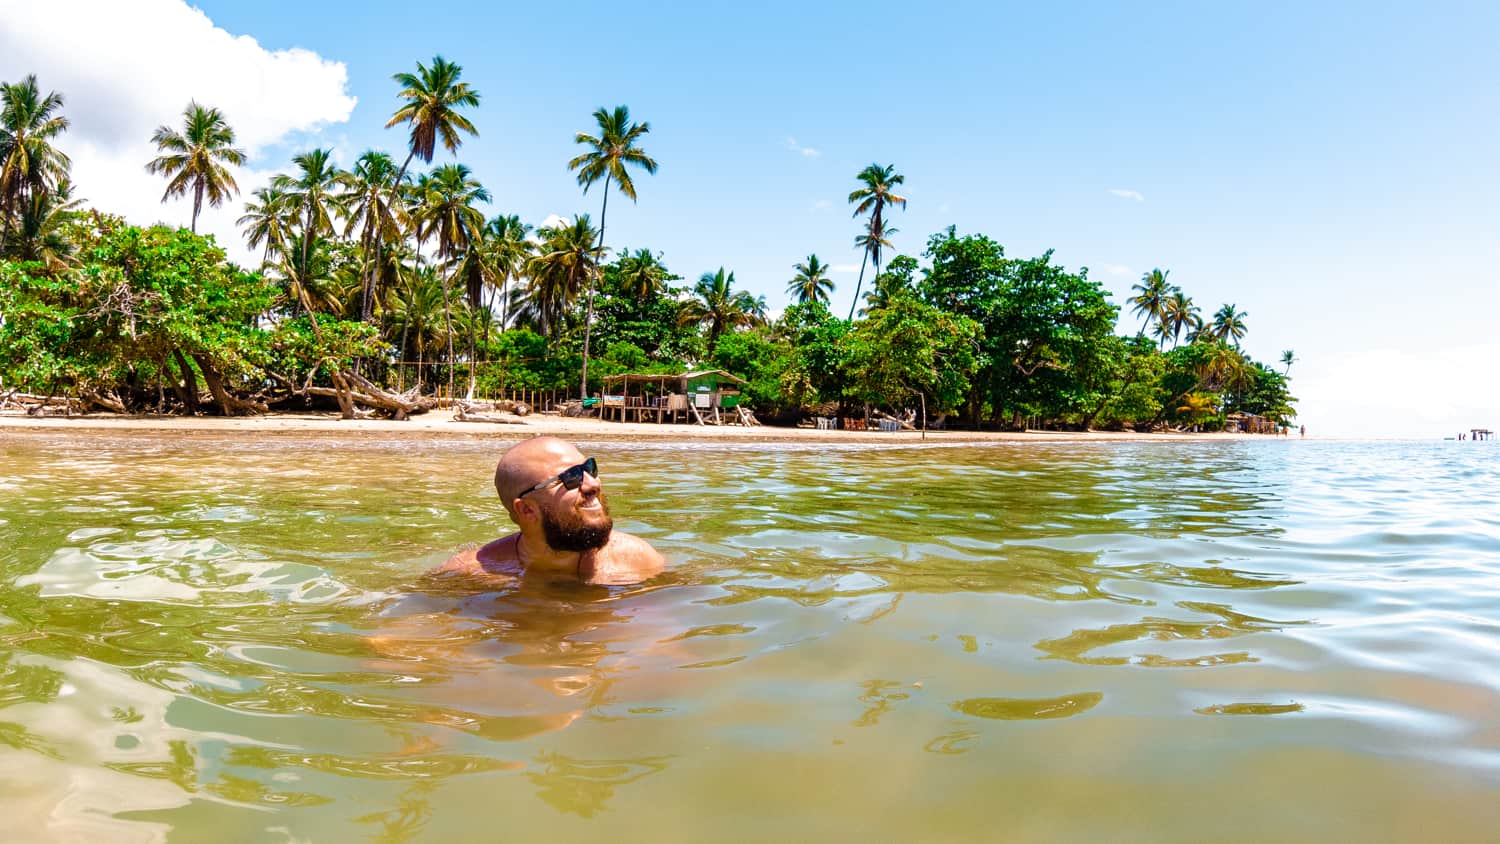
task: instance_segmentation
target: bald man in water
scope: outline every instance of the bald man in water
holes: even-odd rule
[[[662,572],[665,560],[647,541],[614,529],[595,464],[570,443],[555,437],[545,436],[523,441],[504,452],[496,468],[494,482],[501,501],[519,531],[475,549],[461,551],[436,570],[439,574],[462,574],[508,581],[531,575],[573,577],[584,583],[613,585],[637,583]]]

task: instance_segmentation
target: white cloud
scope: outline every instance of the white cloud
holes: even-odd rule
[[[1140,202],[1145,202],[1145,197],[1139,192],[1134,190],[1124,189],[1109,189],[1108,193],[1120,198],[1128,199]]]
[[[1133,270],[1124,265],[1114,264],[1104,264],[1101,268],[1102,272],[1109,275],[1122,276],[1131,276],[1135,274]]]
[[[832,201],[825,199],[815,200],[812,206],[816,209],[827,209],[832,207]]]
[[[546,216],[537,229],[548,228],[554,228],[559,226],[568,224],[569,220],[562,216],[554,213]]]
[[[813,158],[819,157],[822,153],[817,149],[800,145],[794,137],[788,137],[786,140],[786,147],[791,150],[796,151],[804,157]]]
[[[246,196],[287,163],[257,158],[270,146],[296,141],[327,126],[347,121],[357,101],[347,93],[347,67],[304,49],[268,50],[251,37],[231,34],[215,25],[204,13],[179,0],[50,0],[44,3],[0,0],[0,79],[11,81],[34,72],[42,89],[61,92],[71,127],[57,145],[72,157],[74,184],[89,204],[140,223],[163,222],[187,225],[191,217],[191,201],[160,202],[165,180],[145,173],[145,164],[158,153],[148,139],[158,125],[180,126],[182,111],[191,99],[220,109],[235,130],[237,143],[250,154],[250,165],[235,172],[242,195],[220,209],[204,208],[198,230],[213,234],[238,261],[251,258],[235,225]]]
[[[853,274],[858,272],[861,267],[857,264],[834,264],[830,266],[829,271],[833,273],[848,274]]]

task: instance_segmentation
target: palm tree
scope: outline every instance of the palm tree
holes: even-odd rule
[[[1185,327],[1196,333],[1201,324],[1198,307],[1179,288],[1173,288],[1171,293],[1162,304],[1158,326],[1158,334],[1164,347],[1166,337],[1171,336],[1175,347]]]
[[[151,139],[163,154],[145,165],[148,173],[168,176],[169,181],[161,202],[192,192],[193,199],[191,231],[196,232],[196,222],[206,197],[211,207],[219,207],[225,200],[238,192],[237,184],[225,165],[243,165],[246,153],[233,147],[235,134],[220,111],[191,101],[184,111],[183,131],[179,132],[166,125],[158,126]]]
[[[287,191],[272,185],[252,191],[253,200],[245,204],[245,213],[236,222],[244,229],[248,245],[253,249],[264,245],[262,265],[270,263],[273,257],[284,258],[295,224],[294,217],[297,210],[288,199]]]
[[[574,302],[597,271],[596,248],[597,233],[593,230],[587,215],[576,215],[570,224],[540,230],[543,241],[536,255],[527,262],[528,290],[528,306],[544,336],[550,335],[557,328],[566,307]]]
[[[427,181],[422,203],[416,211],[426,230],[436,237],[438,261],[457,265],[464,254],[477,245],[482,236],[484,216],[475,204],[490,201],[490,195],[467,166],[460,164],[446,164],[434,169]],[[451,277],[445,273],[442,277],[445,288],[445,329],[448,335],[449,395],[453,395],[453,363],[451,310],[448,306],[449,297],[446,292],[451,286]],[[477,285],[469,291],[470,307],[478,307],[480,290]],[[474,370],[470,369],[470,396],[474,385]],[[471,363],[474,337],[470,336]]]
[[[486,224],[483,234],[483,248],[486,253],[486,265],[490,272],[489,282],[501,302],[500,326],[502,330],[508,325],[509,307],[508,283],[523,278],[527,262],[536,249],[529,236],[533,227],[522,222],[518,215],[496,216]]]
[[[643,301],[659,295],[664,288],[669,278],[668,270],[661,262],[658,254],[652,252],[648,249],[642,248],[621,258],[619,265],[619,277],[620,292]]]
[[[871,163],[855,177],[864,185],[849,194],[848,202],[856,205],[853,217],[870,212],[870,220],[866,231],[880,234],[872,253],[867,240],[865,255],[862,259],[860,272],[848,319],[852,320],[859,298],[866,261],[873,256],[876,264],[876,274],[879,275],[879,248],[890,245],[883,240],[883,235],[894,233],[896,229],[887,229],[884,225],[883,212],[886,205],[895,204],[905,208],[907,201],[906,197],[893,193],[893,188],[904,183],[905,177],[894,172],[894,164],[883,166]]]
[[[799,305],[817,301],[828,304],[834,284],[828,276],[829,266],[821,262],[815,254],[810,254],[805,263],[794,264],[795,276],[787,285],[787,292]]]
[[[1140,334],[1144,334],[1146,327],[1153,322],[1162,323],[1166,301],[1174,289],[1167,281],[1170,271],[1157,268],[1143,274],[1141,282],[1132,286],[1132,290],[1137,291],[1136,295],[1126,301],[1133,306],[1133,313],[1144,317]],[[1164,345],[1165,335],[1162,335]]]
[[[1289,376],[1289,367],[1298,361],[1293,350],[1286,350],[1281,353],[1280,361],[1285,367],[1284,376]]]
[[[1234,304],[1226,304],[1216,312],[1210,333],[1221,341],[1231,343],[1238,349],[1240,339],[1245,335],[1247,330],[1244,321],[1248,314],[1237,310]]]
[[[283,174],[278,175],[272,179],[271,186],[283,192],[286,201],[300,220],[300,232],[299,245],[302,252],[299,265],[305,268],[311,266],[309,251],[319,238],[334,233],[332,213],[337,207],[334,191],[344,177],[333,164],[330,150],[316,149],[294,156],[293,162],[300,171],[296,178]]]
[[[736,327],[758,325],[764,322],[764,303],[746,292],[733,290],[735,280],[733,272],[726,273],[722,266],[716,273],[705,272],[694,287],[695,298],[684,302],[679,315],[679,325],[708,326],[708,355],[712,357],[722,332]]]
[[[401,339],[398,347],[400,361],[409,360],[408,353],[415,350],[417,358],[416,388],[420,391],[424,361],[427,353],[441,350],[446,343],[451,344],[443,327],[443,314],[450,309],[450,295],[430,266],[405,275],[394,287],[390,305],[390,318],[393,325],[401,325]]]
[[[637,195],[628,168],[637,167],[652,175],[657,171],[657,162],[636,145],[642,136],[650,131],[649,123],[631,123],[627,106],[619,105],[612,112],[600,107],[593,115],[599,130],[598,137],[581,132],[575,136],[575,143],[586,146],[589,151],[572,159],[568,165],[569,169],[578,171],[577,179],[585,194],[596,181],[604,180],[604,189],[596,262],[602,262],[609,187],[611,183],[618,185],[620,192],[635,202]],[[580,397],[587,398],[587,375],[593,314],[593,280],[588,281]]]
[[[52,142],[68,128],[70,122],[58,113],[64,104],[63,96],[53,91],[41,96],[35,75],[28,75],[20,83],[0,83],[0,217],[4,222],[4,231],[9,231],[11,216],[35,194],[48,192],[66,178],[70,162],[67,156],[52,146]]]
[[[478,138],[478,131],[459,109],[478,107],[482,95],[467,83],[460,81],[462,67],[436,55],[430,67],[417,62],[417,73],[397,73],[392,78],[403,87],[397,94],[402,103],[385,125],[387,129],[403,123],[410,126],[408,146],[409,153],[390,185],[391,205],[396,206],[403,189],[407,169],[414,158],[419,157],[427,164],[432,163],[439,141],[451,153],[455,154],[462,143],[461,132]],[[376,266],[382,265],[383,241],[376,239]],[[421,234],[419,230],[419,259]]]
[[[460,80],[462,67],[439,56],[434,57],[430,68],[418,62],[416,74],[398,73],[392,77],[402,88],[397,97],[404,101],[386,124],[387,129],[402,123],[410,124],[409,153],[392,185],[399,184],[414,157],[421,157],[424,163],[431,164],[439,140],[450,153],[455,153],[462,142],[459,132],[478,137],[477,129],[458,110],[464,107],[478,107],[480,100],[479,92]]]
[[[53,190],[32,193],[21,210],[16,230],[0,241],[0,255],[7,255],[23,262],[40,262],[48,273],[56,273],[74,264],[75,244],[65,235],[64,226],[77,215],[77,207],[83,200],[72,198],[72,183],[65,178],[57,182]]]
[[[389,154],[369,149],[359,157],[351,171],[339,175],[339,181],[344,192],[339,198],[345,222],[344,236],[349,237],[358,228],[363,255],[359,314],[362,321],[369,321],[373,312],[373,302],[378,297],[374,288],[379,274],[379,259],[375,252],[378,243],[391,243],[400,238],[406,221],[403,205],[391,201],[386,188],[395,180],[396,166]]]

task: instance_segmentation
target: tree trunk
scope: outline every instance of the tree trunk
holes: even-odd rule
[[[201,208],[204,189],[204,185],[200,179],[195,185],[194,194],[194,204],[190,231],[196,235],[196,224]]]
[[[193,360],[197,363],[212,394],[225,416],[261,414],[267,412],[268,408],[262,403],[243,400],[229,392],[225,387],[221,377],[209,358],[204,353],[194,353]]]
[[[862,260],[861,267],[853,300],[851,304],[848,320],[852,322],[859,298],[859,294],[862,286],[862,281],[869,255],[867,250]]]
[[[593,304],[594,282],[593,275],[590,275],[587,297],[585,328],[585,337],[581,378],[580,396],[581,400],[587,398],[587,372],[590,353],[591,330],[593,318]],[[607,210],[607,203],[611,179],[607,175],[601,211],[601,224],[598,245],[596,249],[596,272],[602,264]]]
[[[201,411],[198,399],[198,390],[196,382],[196,375],[180,349],[174,349],[173,354],[180,371],[183,383],[180,388],[174,379],[173,387],[190,415],[199,415]]]

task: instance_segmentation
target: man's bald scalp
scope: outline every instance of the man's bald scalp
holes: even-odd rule
[[[509,513],[513,516],[512,504],[518,496],[533,486],[545,479],[537,464],[544,462],[548,455],[562,451],[576,450],[574,446],[559,438],[551,436],[540,436],[521,442],[507,450],[500,459],[497,465],[494,478],[495,487],[501,501]]]

